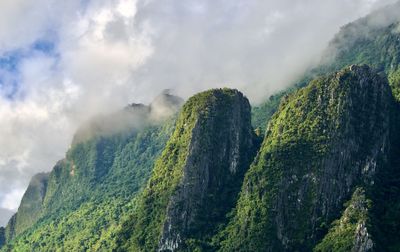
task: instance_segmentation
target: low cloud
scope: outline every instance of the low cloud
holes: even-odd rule
[[[14,213],[14,212],[9,210],[5,208],[0,208],[0,227],[2,227],[6,226],[6,225],[11,217]]]
[[[329,41],[341,26],[364,15],[372,10],[392,1],[368,1],[364,0],[350,1],[315,1],[311,0],[295,1],[288,0],[278,1],[271,0],[263,1],[223,1],[185,1],[167,0],[165,1],[147,1],[138,6],[137,25],[146,24],[152,28],[150,36],[154,50],[154,53],[139,70],[134,73],[135,84],[141,93],[154,93],[154,87],[173,88],[181,95],[186,97],[203,89],[226,86],[235,87],[245,92],[253,103],[258,103],[267,96],[291,84],[309,67],[316,62]]]
[[[114,111],[132,102],[148,103],[164,89],[173,88],[178,95],[186,98],[196,92],[209,88],[227,86],[241,89],[255,104],[274,92],[287,86],[316,61],[328,42],[341,26],[368,13],[373,9],[394,1],[386,0],[329,0],[325,1],[309,0],[282,0],[278,1],[244,0],[233,1],[225,0],[167,0],[163,1],[147,0],[73,0],[63,2],[52,0],[25,1],[21,0],[5,0],[0,3],[0,207],[15,210],[31,176],[39,171],[50,171],[56,161],[63,157],[78,126],[96,114]]]

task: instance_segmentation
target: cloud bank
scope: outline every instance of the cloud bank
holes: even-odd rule
[[[22,0],[0,0],[0,207],[15,210],[32,175],[41,171],[49,171],[57,160],[61,159],[69,146],[74,132],[79,125],[95,114],[113,111],[132,102],[148,102],[163,90],[169,88],[185,98],[194,93],[208,88],[226,86],[239,88],[255,103],[274,92],[287,86],[316,61],[328,42],[341,26],[368,13],[372,10],[395,1],[389,0],[329,0],[325,1],[311,0],[192,0],[188,1],[172,0],[71,0],[62,2],[53,0],[26,1]]]

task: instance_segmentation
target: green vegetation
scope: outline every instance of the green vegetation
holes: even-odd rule
[[[4,246],[5,242],[6,242],[5,237],[6,239],[5,229],[4,227],[0,227],[0,247]]]
[[[337,73],[314,80],[306,87],[282,100],[279,110],[271,119],[260,151],[245,178],[239,200],[231,221],[225,230],[216,239],[221,239],[221,251],[271,251],[311,249],[315,243],[313,225],[323,228],[318,232],[324,233],[324,225],[334,217],[331,213],[320,215],[318,200],[331,198],[336,193],[338,197],[347,198],[340,194],[341,188],[353,185],[345,184],[344,180],[331,184],[329,174],[347,179],[360,171],[367,155],[373,152],[376,142],[387,127],[385,123],[387,119],[381,118],[382,109],[391,102],[389,92],[385,92],[385,81],[364,66],[358,67],[354,66]],[[335,200],[326,200],[327,207],[340,209]],[[382,93],[386,95],[385,101],[373,97],[375,93]],[[331,159],[338,159],[339,167],[329,165]],[[324,192],[324,187],[329,185],[331,192]],[[359,178],[354,177],[351,182],[356,184]],[[342,154],[352,158],[342,158]],[[367,85],[359,84],[366,81]],[[335,148],[341,148],[340,152]]]
[[[6,251],[85,251],[89,250],[102,251],[109,251],[113,244],[115,238],[114,236],[120,220],[132,206],[121,200],[113,200],[109,199],[100,203],[91,202],[82,204],[77,210],[58,218],[41,221],[36,224],[26,232],[21,235],[14,241],[3,249]]]
[[[267,101],[263,103],[258,106],[252,108],[252,124],[255,129],[259,129],[262,133],[261,135],[263,135],[265,131],[267,124],[273,115],[277,110],[279,106],[281,98],[291,92],[289,91],[287,92],[285,91],[280,92],[280,93],[270,96]]]
[[[311,75],[309,76],[304,76],[302,80],[294,85],[269,97],[266,101],[257,106],[252,107],[252,124],[255,129],[259,129],[262,133],[261,136],[265,131],[268,123],[272,117],[277,111],[282,98],[289,95],[294,92],[301,88],[306,86],[311,79]]]
[[[329,72],[336,71],[346,66],[354,64],[367,64],[387,75],[395,97],[400,101],[400,95],[399,91],[400,85],[399,79],[400,59],[400,42],[399,44],[400,33],[397,31],[399,23],[395,23],[386,25],[371,25],[373,19],[378,15],[382,15],[382,13],[373,13],[368,16],[360,19],[343,27],[331,42],[328,52],[334,54],[333,58],[327,63],[320,66],[313,71],[317,74],[324,74]]]
[[[153,107],[138,104],[130,105],[127,110],[135,111],[137,117],[133,125],[124,112],[111,119],[106,117],[78,132],[65,158],[57,163],[50,174],[41,174],[33,178],[16,215],[12,217],[6,228],[0,228],[0,251],[157,251],[163,242],[179,251],[355,251],[360,241],[378,251],[400,251],[400,108],[393,98],[400,102],[400,37],[397,23],[369,28],[369,21],[376,13],[343,27],[331,43],[329,52],[335,52],[332,59],[307,73],[300,83],[272,96],[266,102],[251,110],[251,122],[258,138],[253,134],[250,124],[250,108],[247,101],[238,91],[227,89],[214,89],[192,96],[184,106],[179,117],[156,123],[147,117]],[[180,99],[167,95],[159,97],[153,109],[158,105],[179,105]],[[254,160],[254,155],[263,136],[264,140]],[[352,64],[368,64],[380,74],[367,67]],[[315,74],[319,77],[306,84]],[[361,228],[364,235],[360,240]]]
[[[260,127],[263,132],[273,113],[277,111],[281,98],[288,94],[292,93],[301,88],[316,76],[322,76],[333,72],[354,64],[366,64],[374,68],[388,76],[390,86],[396,99],[400,102],[400,34],[398,30],[399,23],[388,24],[387,26],[377,26],[373,28],[370,26],[371,22],[369,20],[373,19],[377,14],[373,13],[368,16],[344,26],[331,42],[323,58],[328,60],[322,63],[310,71],[307,72],[300,82],[293,86],[270,97],[267,101],[260,105],[253,108],[253,115],[252,120],[254,128]]]
[[[191,133],[195,125],[197,119],[198,113],[191,113],[199,109],[197,101],[193,99],[188,101],[184,106],[176,124],[176,128],[171,138],[168,142],[160,158],[156,163],[153,174],[146,187],[139,199],[137,213],[134,214],[131,219],[124,224],[122,234],[122,239],[128,239],[134,229],[134,234],[125,245],[126,250],[141,250],[138,248],[145,248],[144,251],[155,251],[161,231],[161,225],[165,218],[167,204],[172,194],[175,190],[182,176],[182,169],[188,155]]]
[[[178,230],[180,239],[184,239],[181,246],[189,250],[203,249],[207,246],[207,237],[211,238],[219,224],[225,220],[225,215],[234,205],[244,172],[247,168],[255,149],[252,145],[252,132],[250,124],[250,106],[238,91],[227,89],[216,89],[200,93],[190,98],[184,106],[177,122],[176,128],[163,153],[156,165],[146,188],[138,200],[137,210],[123,227],[120,244],[125,244],[124,249],[130,251],[154,251],[158,248],[167,216],[171,223],[170,230],[179,226],[180,211],[190,215],[190,230]],[[237,170],[235,175],[230,175],[229,153],[235,148],[229,144],[238,144],[239,165],[232,168]],[[199,180],[208,181],[205,189],[199,189],[203,186]],[[230,141],[231,134],[238,135],[239,139]],[[185,194],[186,190],[190,191],[190,195]],[[226,202],[221,203],[220,198]],[[203,192],[208,194],[203,196]]]
[[[329,252],[333,251],[337,252],[358,251],[354,249],[357,245],[358,240],[365,239],[366,247],[372,248],[373,244],[369,233],[368,235],[369,215],[369,210],[370,212],[372,202],[366,198],[365,190],[361,188],[357,188],[354,193],[350,201],[345,204],[346,207],[342,216],[339,220],[334,221],[328,233],[318,245],[314,249],[315,252]],[[366,233],[361,234],[362,230]],[[362,234],[365,237],[361,237]]]
[[[22,233],[3,249],[7,251],[77,251],[92,250],[109,251],[109,248],[114,246],[117,231],[124,216],[132,210],[134,197],[147,181],[150,176],[154,161],[160,154],[173,130],[175,119],[170,119],[161,125],[149,125],[143,128],[134,129],[127,133],[93,137],[86,141],[74,144],[67,154],[66,159],[59,162],[48,177],[47,189],[43,200],[36,201],[33,197],[27,198],[27,204],[33,203],[37,204],[43,202],[40,212],[36,212],[37,216],[31,217],[22,204],[16,218],[17,222],[7,226],[11,233]],[[30,219],[31,225],[18,226],[18,219]]]
[[[13,228],[8,230],[7,235],[7,239],[11,239],[15,236],[21,233],[25,230],[31,226],[37,221],[40,216],[42,209],[42,203],[44,199],[46,191],[48,179],[48,174],[44,173],[36,174],[32,179],[23,197],[19,208],[18,213],[14,218]]]

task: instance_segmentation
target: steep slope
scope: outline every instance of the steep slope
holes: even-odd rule
[[[386,80],[375,73],[366,66],[358,66],[354,65],[334,74],[314,80],[309,85],[283,100],[278,111],[272,118],[259,154],[246,175],[238,203],[232,220],[226,229],[219,236],[222,240],[221,251],[310,251],[327,231],[327,225],[338,216],[344,203],[349,199],[358,186],[369,186],[373,184],[377,172],[387,165],[392,110],[395,103]]]
[[[349,251],[372,251],[374,245],[369,228],[368,226],[372,202],[366,197],[364,189],[360,188],[357,188],[354,193],[350,201],[346,204],[347,206],[341,218],[333,223],[334,224],[327,235],[323,238],[322,242],[318,244],[314,250],[315,252],[330,251],[344,252]]]
[[[400,145],[400,106],[397,102],[395,108],[393,116],[392,114],[388,166],[383,169],[377,170],[373,185],[364,188],[360,187],[355,191],[351,200],[346,204],[346,208],[341,217],[333,222],[328,233],[315,249],[315,251],[358,251],[362,252],[367,251],[391,251],[395,252],[400,250]]]
[[[284,95],[292,93],[298,89],[303,87],[312,79],[316,77],[338,71],[347,66],[354,64],[367,64],[385,73],[388,77],[389,82],[396,100],[400,101],[400,14],[400,2],[378,10],[360,19],[343,26],[340,30],[330,42],[326,52],[322,55],[320,64],[311,70],[305,73],[305,76],[294,85],[278,93],[271,96],[263,103],[253,108],[253,116],[252,121],[255,128],[259,127],[263,131],[274,112],[278,110],[280,100]]]
[[[71,148],[67,153],[65,159],[58,162],[52,171],[42,179],[42,184],[36,183],[37,177],[33,178],[31,185],[27,191],[17,213],[10,221],[6,229],[8,243],[5,250],[28,250],[45,251],[59,249],[73,251],[91,249],[95,246],[110,246],[112,239],[105,239],[101,238],[110,234],[106,232],[110,227],[117,228],[116,222],[131,208],[132,201],[135,195],[146,182],[150,175],[155,160],[160,154],[172,132],[175,121],[173,117],[182,104],[182,99],[167,94],[163,94],[155,100],[163,100],[162,104],[158,102],[149,106],[133,104],[120,111],[113,114],[96,118],[79,129],[74,138]],[[152,112],[163,105],[165,112],[161,118]],[[102,240],[104,244],[97,244]]]
[[[326,52],[327,63],[317,68],[315,72],[322,73],[330,72],[351,64],[367,64],[374,67],[380,71],[384,71],[389,77],[389,83],[393,90],[394,95],[399,101],[400,97],[400,70],[399,66],[400,62],[400,17],[398,14],[400,10],[400,1],[395,4],[390,5],[374,12],[362,18],[343,27],[331,42]]]
[[[4,251],[110,251],[114,250],[151,251],[215,251],[337,251],[400,251],[400,144],[398,120],[399,110],[382,75],[387,75],[394,97],[400,101],[400,29],[398,13],[400,6],[399,2],[343,27],[331,43],[325,56],[327,61],[306,75],[305,79],[339,70],[348,65],[366,63],[378,69],[379,75],[365,66],[352,66],[331,75],[312,81],[308,87],[298,91],[305,81],[270,98],[266,103],[252,111],[252,122],[259,136],[266,136],[256,159],[245,175],[260,140],[252,134],[248,102],[239,92],[225,89],[208,91],[191,98],[185,106],[174,132],[175,118],[170,118],[180,107],[182,100],[165,92],[154,100],[151,105],[133,104],[112,115],[98,117],[79,129],[65,158],[58,163],[49,175],[42,174],[33,178],[18,210],[5,229],[0,228],[0,247],[5,243]],[[240,198],[235,202],[241,187]],[[398,115],[393,115],[394,106]],[[137,194],[146,185],[144,192]]]
[[[6,239],[11,240],[12,238],[31,226],[39,218],[42,208],[43,202],[45,197],[49,175],[48,173],[39,173],[32,178],[28,187],[21,201],[18,211],[11,219],[12,226],[7,226]]]
[[[193,251],[197,249],[207,249],[210,239],[217,231],[218,227],[226,221],[225,216],[234,206],[243,177],[256,150],[254,143],[255,137],[251,126],[249,102],[239,91],[227,89],[215,89],[198,94],[190,98],[184,106],[177,122],[176,128],[163,153],[156,165],[149,183],[138,201],[138,209],[124,226],[122,234],[128,240],[123,250],[134,251]],[[126,242],[123,238],[120,245]]]

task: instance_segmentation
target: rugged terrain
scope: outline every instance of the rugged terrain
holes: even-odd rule
[[[252,108],[244,94],[234,89],[214,89],[195,94],[183,104],[183,100],[166,92],[157,97],[150,105],[132,104],[110,115],[93,118],[78,130],[64,159],[58,162],[50,173],[42,173],[33,177],[18,210],[5,228],[0,228],[0,245],[3,251],[332,251],[400,251],[400,110],[399,106],[400,94],[400,41],[398,9],[400,4],[396,4],[344,26],[331,42],[322,62],[295,85],[271,97],[262,105]]]

